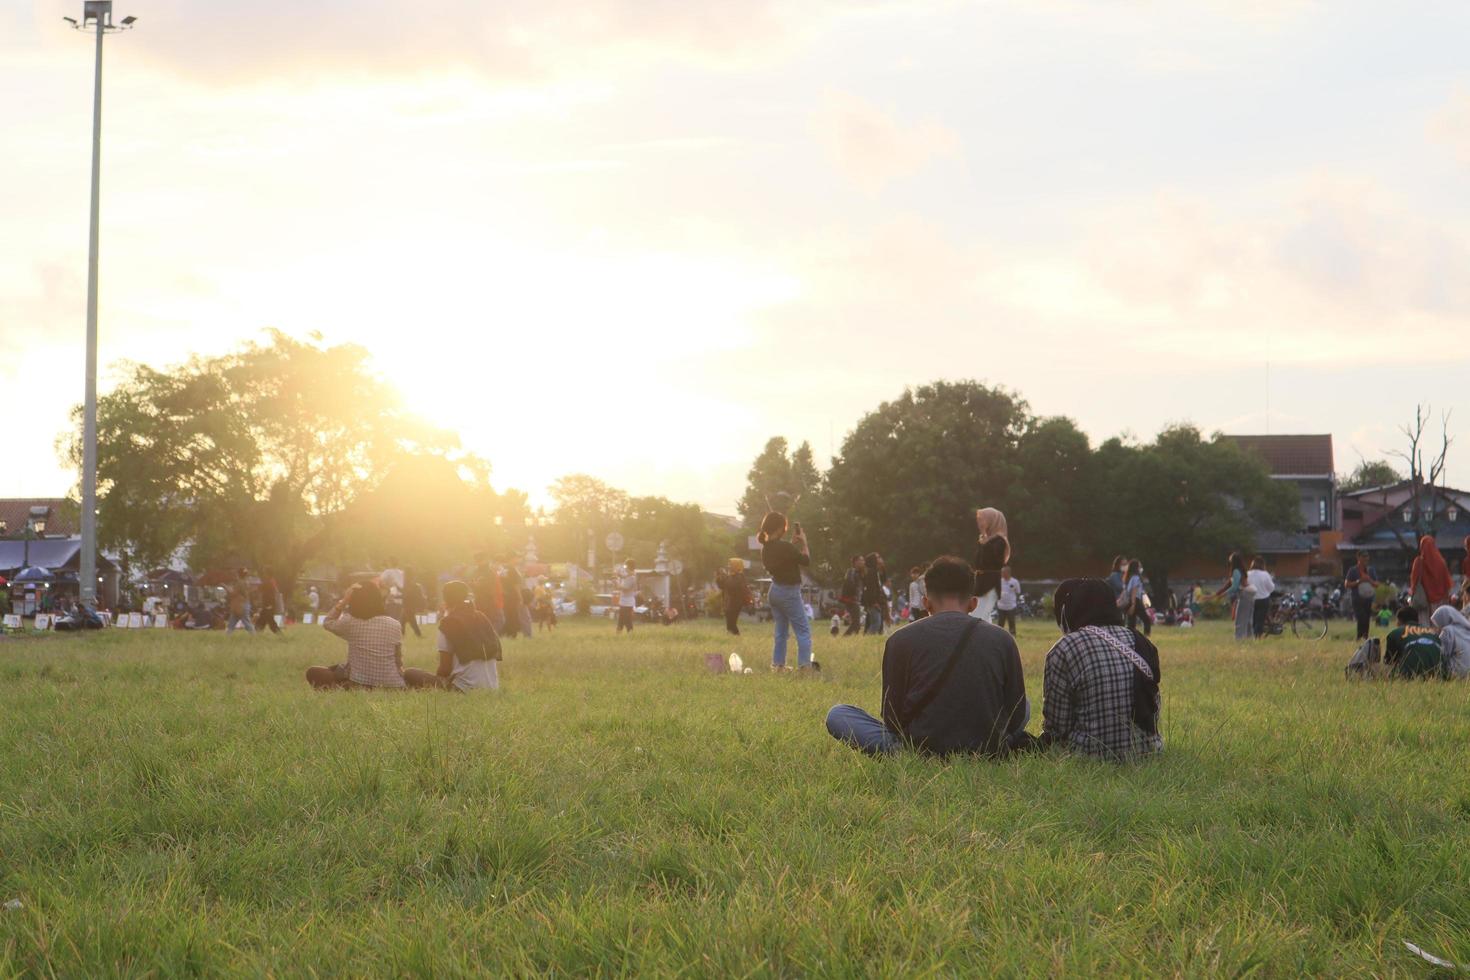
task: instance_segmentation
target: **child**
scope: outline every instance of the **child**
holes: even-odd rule
[[[838,636],[841,630],[842,622],[840,613],[834,613],[830,622],[830,634],[834,637]]]

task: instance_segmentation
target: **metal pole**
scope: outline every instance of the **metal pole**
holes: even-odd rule
[[[80,601],[85,605],[95,605],[97,577],[96,566],[97,535],[96,528],[97,445],[96,420],[97,412],[96,389],[98,333],[97,326],[100,173],[100,153],[104,17],[99,14],[96,19],[96,37],[90,217],[83,450],[83,468],[81,492],[81,547],[79,577]]]

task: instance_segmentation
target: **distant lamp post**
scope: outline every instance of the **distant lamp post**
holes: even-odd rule
[[[81,24],[71,17],[62,18],[78,30],[93,30],[95,35],[94,103],[92,137],[89,254],[88,275],[83,450],[83,470],[81,484],[81,543],[79,577],[79,598],[83,605],[95,604],[98,578],[96,566],[97,538],[96,523],[97,453],[96,418],[97,414],[96,389],[98,335],[97,318],[99,243],[100,159],[103,39],[105,34],[133,28],[138,18],[132,16],[124,17],[120,25],[114,25],[112,18],[112,0],[84,0]]]

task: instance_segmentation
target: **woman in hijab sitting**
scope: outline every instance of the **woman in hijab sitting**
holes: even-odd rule
[[[1006,519],[1003,513],[997,509],[988,507],[977,510],[976,518],[979,535],[975,560],[976,580],[974,593],[978,600],[977,605],[970,615],[985,622],[991,622],[998,603],[1002,569],[1011,562],[1011,550]]]
[[[1470,675],[1470,621],[1463,613],[1449,605],[1441,605],[1432,615],[1431,624],[1438,629],[1442,660],[1446,674],[1452,679],[1462,679]]]
[[[1160,698],[1159,694],[1160,666],[1158,652],[1149,639],[1125,627],[1111,587],[1103,579],[1065,580],[1056,591],[1053,604],[1055,618],[1064,634],[1046,655],[1043,688],[1043,745],[1060,745],[1085,754],[1115,761],[1134,759],[1162,751],[1163,741],[1159,731]]]
[[[1409,591],[1413,605],[1420,609],[1434,609],[1449,602],[1454,587],[1448,565],[1438,548],[1433,536],[1425,534],[1420,541],[1419,553],[1411,565],[1410,586]]]
[[[414,667],[403,670],[404,681],[412,688],[433,688],[462,691],[498,689],[498,663],[502,658],[501,643],[490,619],[476,608],[468,585],[462,581],[452,581],[443,586],[444,614],[440,620],[437,644],[440,660],[437,671],[432,673]]]

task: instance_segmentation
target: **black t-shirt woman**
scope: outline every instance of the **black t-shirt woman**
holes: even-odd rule
[[[772,657],[772,670],[786,670],[786,646],[789,632],[796,632],[798,648],[798,668],[803,670],[816,667],[812,659],[812,636],[801,591],[801,569],[810,565],[809,549],[803,532],[798,524],[791,542],[783,540],[788,528],[786,516],[778,512],[770,512],[763,519],[758,539],[762,545],[762,562],[772,579],[769,602],[775,623],[775,634]]]

